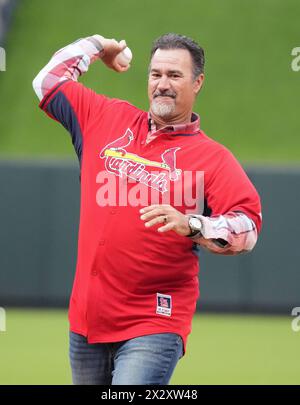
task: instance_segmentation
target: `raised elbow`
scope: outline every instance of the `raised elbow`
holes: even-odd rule
[[[42,81],[43,81],[42,77],[41,72],[33,79],[32,84],[32,86],[35,93],[39,99],[41,101],[43,97],[42,86]]]

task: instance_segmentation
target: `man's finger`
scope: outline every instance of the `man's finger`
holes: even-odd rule
[[[126,41],[125,40],[121,40],[119,43],[119,45],[120,45],[122,50],[124,50],[127,46]]]
[[[143,214],[140,218],[143,220],[145,220],[151,218],[155,216],[166,214],[165,210],[164,210],[161,208],[156,208],[148,212]]]
[[[129,63],[127,66],[121,66],[121,70],[122,72],[126,72],[131,66]]]
[[[148,227],[150,227],[156,224],[163,223],[165,222],[165,215],[161,216],[159,216],[147,222],[145,222],[145,226]]]
[[[141,209],[140,208],[140,213],[145,213],[159,207],[160,207],[162,206],[158,204],[155,204],[148,206]]]
[[[174,222],[170,222],[165,225],[157,229],[158,232],[165,232],[171,230],[175,227],[175,223]]]

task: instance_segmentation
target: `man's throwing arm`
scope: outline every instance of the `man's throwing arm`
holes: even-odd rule
[[[79,76],[88,71],[89,65],[101,57],[103,51],[103,47],[100,42],[97,35],[78,40],[71,44],[61,49],[55,53],[49,62],[39,73],[33,81],[33,87],[35,92],[40,100],[55,86],[61,82],[68,80],[77,81]]]

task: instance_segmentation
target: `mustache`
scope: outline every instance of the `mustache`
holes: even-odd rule
[[[154,93],[153,97],[155,98],[159,96],[169,97],[174,98],[176,97],[176,94],[175,93],[167,92],[162,93],[158,92],[160,93]]]

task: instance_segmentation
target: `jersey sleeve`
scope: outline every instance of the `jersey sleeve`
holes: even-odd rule
[[[262,222],[260,198],[255,188],[241,166],[232,154],[225,148],[218,152],[221,156],[209,175],[207,183],[205,187],[206,212],[198,216],[202,224],[201,232],[191,238],[196,243],[213,253],[227,255],[234,255],[251,251],[256,244],[261,227]]]
[[[260,198],[257,191],[238,161],[229,150],[222,146],[221,153],[221,157],[215,170],[210,176],[206,185],[206,189],[205,196],[208,208],[210,209],[212,217],[226,214],[230,212],[239,212],[243,213],[253,221],[259,233],[262,221],[261,212],[261,205]]]
[[[93,36],[82,38],[60,49],[53,55],[48,63],[37,75],[33,81],[33,88],[40,101],[40,108],[46,112],[51,118],[59,122],[70,132],[73,144],[80,160],[81,156],[83,140],[89,132],[87,127],[93,123],[93,116],[99,119],[105,105],[110,102],[108,98],[102,95],[97,94],[77,81],[79,77],[88,71],[90,64],[100,59],[103,52],[103,47],[98,34]]]
[[[51,118],[62,124],[69,133],[70,133],[74,147],[80,160],[81,157],[83,140],[88,135],[88,126],[92,123],[94,118],[101,119],[101,115],[106,106],[112,102],[112,99],[96,93],[82,84],[72,80],[66,80],[55,86],[44,96],[39,105],[40,108]]]

